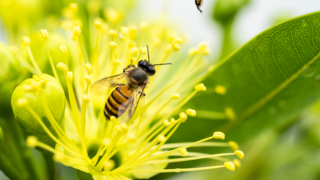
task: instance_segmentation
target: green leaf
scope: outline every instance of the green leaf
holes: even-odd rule
[[[199,129],[206,129],[201,131],[197,131],[197,135],[204,136],[204,131],[209,134],[214,130],[218,130],[227,131],[227,139],[244,140],[256,135],[265,129],[283,125],[289,120],[297,116],[303,109],[316,101],[320,96],[320,68],[319,64],[320,50],[320,11],[295,18],[275,26],[265,31],[258,35],[234,53],[224,60],[207,76],[203,82],[208,88],[207,94],[201,93],[187,106],[201,110],[219,112],[224,112],[227,107],[233,110],[235,116],[233,120],[217,121],[187,121],[185,126],[179,130],[187,132],[186,128],[191,126],[194,130]],[[215,93],[215,88],[218,84],[224,86],[227,90],[225,95]],[[184,137],[188,133],[183,133]],[[208,131],[209,127],[213,130]]]

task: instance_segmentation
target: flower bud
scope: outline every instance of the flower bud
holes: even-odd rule
[[[22,83],[14,90],[11,100],[12,107],[15,117],[19,123],[23,131],[25,136],[34,136],[39,139],[39,141],[52,145],[54,145],[53,141],[47,134],[42,127],[38,122],[34,115],[32,115],[28,109],[32,109],[41,119],[42,121],[53,134],[56,134],[48,119],[48,114],[44,110],[45,105],[41,103],[40,98],[43,98],[46,105],[49,109],[55,120],[58,124],[62,123],[65,107],[66,101],[63,89],[62,88],[55,78],[46,74],[41,74],[39,75],[35,75],[31,78],[26,80]]]

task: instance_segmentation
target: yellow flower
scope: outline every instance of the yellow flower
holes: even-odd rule
[[[92,23],[96,30],[90,34],[91,38],[95,35],[95,42],[89,38],[90,45],[83,42],[85,36],[82,30],[82,23],[77,17],[76,5],[72,4],[67,9],[70,14],[66,15],[62,25],[69,37],[74,42],[73,46],[61,45],[60,49],[65,58],[55,66],[64,73],[66,84],[68,101],[65,109],[64,128],[59,125],[54,117],[55,113],[49,110],[45,112],[50,124],[53,128],[49,130],[37,113],[32,107],[26,98],[18,99],[17,106],[23,106],[33,116],[46,132],[56,143],[55,147],[48,146],[45,142],[41,142],[36,136],[27,137],[27,144],[32,147],[39,147],[52,152],[56,161],[90,174],[95,180],[112,179],[128,179],[137,178],[142,179],[149,178],[159,173],[194,171],[221,168],[227,168],[232,171],[241,166],[238,160],[236,165],[224,156],[237,156],[241,159],[245,156],[238,148],[236,142],[219,142],[209,141],[216,139],[220,141],[225,139],[225,134],[221,132],[215,132],[211,136],[195,142],[177,143],[165,143],[173,135],[179,126],[187,120],[189,115],[191,120],[196,116],[196,110],[188,109],[184,113],[181,109],[196,93],[207,90],[204,84],[196,84],[202,77],[203,71],[209,71],[203,66],[207,63],[204,60],[209,51],[206,43],[190,50],[189,54],[185,59],[178,56],[178,52],[186,40],[174,31],[168,29],[162,25],[143,22],[138,26],[132,25],[124,27],[121,23],[124,17],[123,13],[114,9],[106,9],[105,13],[107,22],[99,17]],[[142,59],[147,59],[146,44],[150,47],[151,63],[155,64],[171,62],[173,66],[156,66],[156,74],[150,78],[150,82],[145,90],[146,100],[136,111],[131,119],[126,122],[122,117],[118,118],[111,116],[110,120],[106,120],[103,114],[104,106],[108,96],[102,98],[90,93],[89,89],[93,79],[95,80],[121,73],[124,68],[131,64],[135,64]],[[195,160],[200,159],[212,159],[221,161],[221,165],[205,167],[170,169],[165,169],[169,163]],[[208,154],[187,150],[192,147],[230,147],[236,152],[217,154]],[[53,73],[58,82],[63,86],[64,82],[54,66],[49,49],[46,50],[52,67]],[[36,64],[29,46],[31,42],[25,37],[24,43],[28,50],[29,57],[40,75],[41,71]],[[46,43],[51,35],[45,30],[41,30],[40,34]],[[110,94],[112,89],[105,93]],[[72,60],[68,61],[70,55]],[[44,108],[48,105],[44,104]]]

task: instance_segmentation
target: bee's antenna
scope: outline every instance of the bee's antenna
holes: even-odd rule
[[[148,59],[149,64],[150,62],[149,50],[148,45],[146,45],[147,47]]]
[[[159,64],[153,64],[153,66],[160,65],[172,65],[172,63],[163,63]]]

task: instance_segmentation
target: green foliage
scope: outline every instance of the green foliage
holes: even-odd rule
[[[319,72],[320,28],[320,11],[299,17],[277,25],[263,32],[257,36],[219,64],[211,74],[207,76],[203,82],[208,86],[208,94],[202,93],[189,105],[196,109],[219,112],[223,111],[227,108],[231,108],[236,116],[233,120],[223,121],[201,121],[199,125],[193,124],[192,128],[206,128],[211,126],[212,129],[227,130],[234,129],[227,133],[229,138],[237,140],[245,140],[253,136],[266,129],[284,124],[289,120],[298,115],[303,109],[316,101],[320,96]],[[225,95],[214,93],[214,89],[218,85],[226,86],[227,92]]]
[[[0,126],[0,157],[2,152],[3,146],[3,142],[4,140],[2,128]]]

